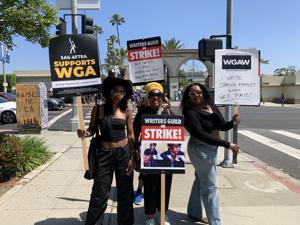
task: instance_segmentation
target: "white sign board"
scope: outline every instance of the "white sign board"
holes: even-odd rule
[[[128,56],[129,66],[129,71],[130,79],[134,85],[140,84],[144,84],[150,81],[159,81],[164,80],[163,54],[161,43],[161,37],[151,37],[153,38],[142,39],[127,41]]]
[[[260,66],[259,57],[259,51],[255,49],[222,49],[215,51],[215,104],[226,105],[259,105],[260,101],[260,74],[259,70]]]
[[[77,0],[77,9],[87,10],[98,9],[96,10],[100,9],[100,0]],[[57,0],[57,8],[60,10],[71,10],[72,6],[72,0]]]

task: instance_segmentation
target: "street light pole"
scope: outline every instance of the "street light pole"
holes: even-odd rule
[[[73,99],[72,112],[73,112],[71,120],[71,131],[77,131],[79,122],[78,112],[77,107],[78,102],[76,97],[71,98]],[[72,15],[72,33],[74,34],[78,34],[78,30],[77,15],[77,0],[72,0],[72,7],[71,11]]]
[[[227,0],[227,9],[226,28],[226,49],[231,49],[232,47],[232,0]],[[232,154],[230,150],[226,148],[224,150],[224,159],[220,166],[227,168],[231,168],[233,167],[232,160]],[[226,106],[225,109],[225,119],[226,121],[230,121],[231,120],[232,108],[231,106]],[[225,140],[229,141],[227,142],[232,142],[232,130],[228,130],[230,131],[225,132]]]

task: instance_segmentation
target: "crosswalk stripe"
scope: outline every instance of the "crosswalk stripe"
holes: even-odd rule
[[[298,134],[293,133],[291,132],[280,130],[270,130],[271,132],[279,134],[292,138],[299,140],[300,140],[300,135]]]
[[[274,140],[263,136],[250,131],[244,130],[240,130],[239,133],[252,139],[258,142],[268,146],[281,152],[298,159],[300,160],[300,150],[289,146]]]

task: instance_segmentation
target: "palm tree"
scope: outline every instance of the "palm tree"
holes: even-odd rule
[[[263,64],[269,64],[269,60],[267,60],[261,57],[260,59],[260,63]]]
[[[125,20],[124,17],[123,17],[118,14],[114,14],[111,19],[110,22],[112,26],[116,26],[117,32],[117,34],[119,46],[120,48],[120,42],[119,31],[118,26],[123,24],[124,22],[125,24]]]
[[[179,40],[175,40],[177,39],[173,38],[169,40],[165,40],[163,45],[163,49],[172,49],[174,50],[181,49],[185,46],[179,42],[181,41]]]
[[[125,73],[128,68],[127,57],[127,49],[123,48],[118,48],[120,49],[116,49],[116,65],[118,66],[120,73],[120,78],[125,79]]]
[[[98,42],[98,34],[102,34],[104,32],[102,27],[97,25],[93,25],[93,28],[92,28],[96,34],[97,40]],[[101,72],[102,69],[101,64],[102,64],[101,62],[100,47],[99,49],[99,56],[100,70],[101,75],[102,74],[102,70]]]

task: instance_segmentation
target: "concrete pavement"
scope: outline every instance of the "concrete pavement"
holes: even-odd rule
[[[74,133],[68,132],[46,131],[39,135],[44,138],[49,145],[51,151],[56,153],[50,162],[29,174],[0,198],[0,218],[1,224],[10,225],[77,225],[84,224],[92,182],[82,178],[84,173],[82,160],[81,143]],[[226,225],[298,225],[300,220],[300,182],[277,170],[271,168],[246,154],[242,153],[239,156],[239,163],[232,169],[218,167],[219,186],[222,222]],[[186,207],[194,176],[194,172],[191,164],[187,162],[185,175],[174,175],[171,194],[169,217],[173,224],[195,224],[186,217]],[[116,189],[113,183],[105,216],[105,225],[116,225]],[[145,223],[144,211],[143,206],[135,206],[135,224],[140,225]],[[219,161],[223,160],[223,151],[220,147],[219,156]],[[137,184],[137,175],[135,175],[135,188]]]

